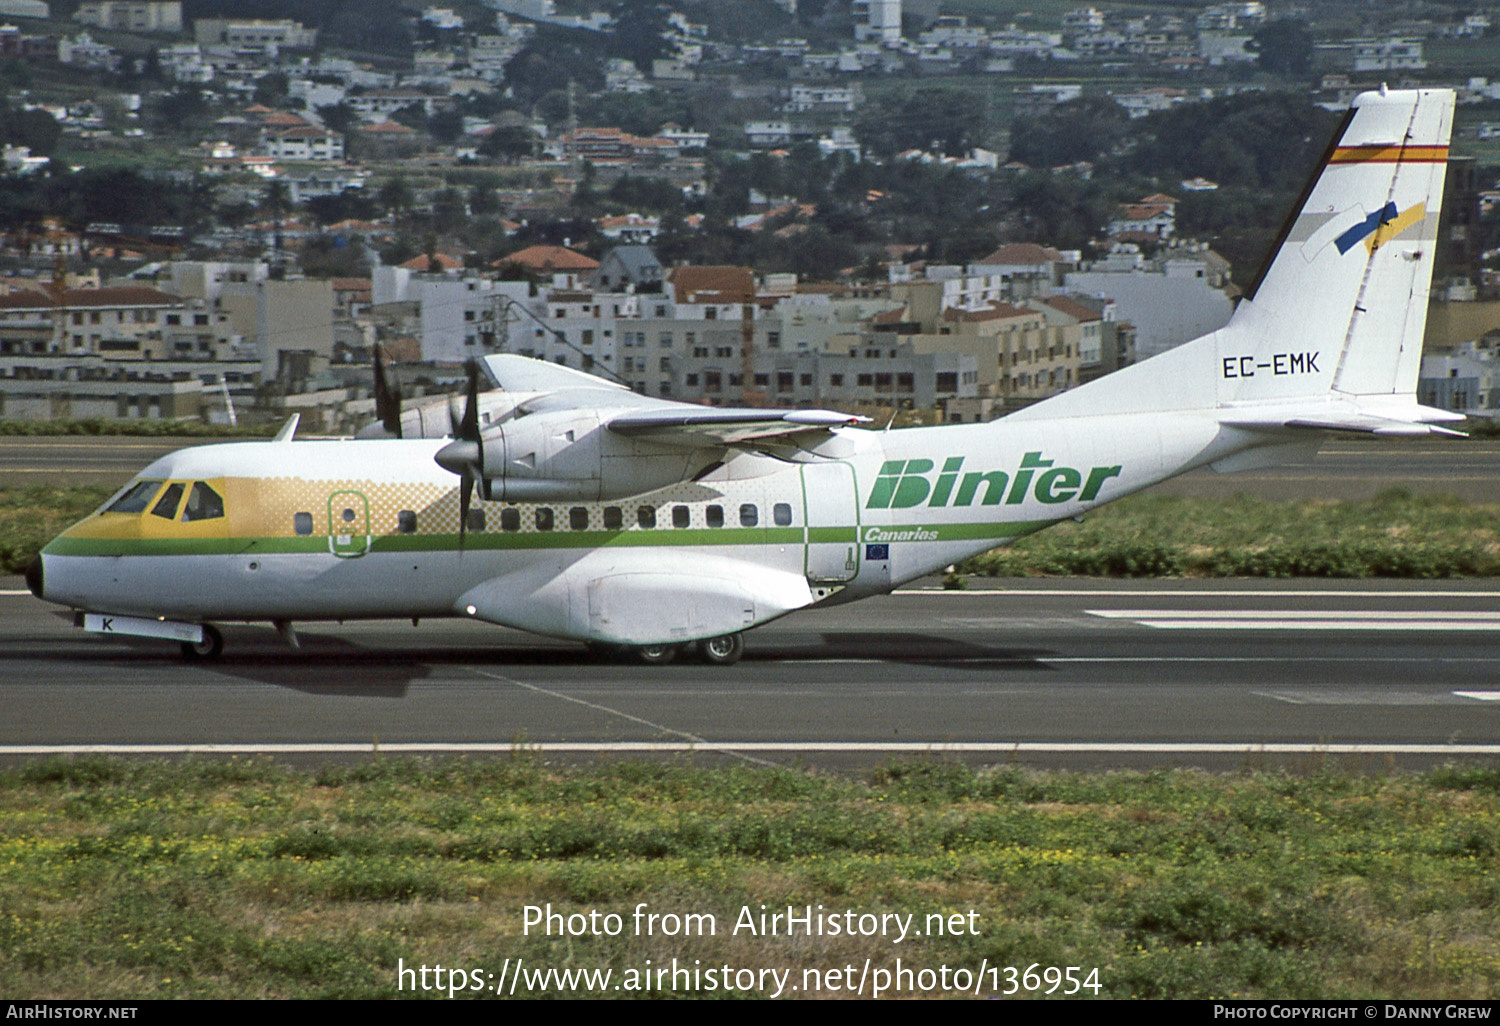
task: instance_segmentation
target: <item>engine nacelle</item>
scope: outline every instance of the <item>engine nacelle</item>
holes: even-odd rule
[[[723,457],[714,449],[692,450],[669,447],[616,435],[603,426],[600,411],[561,410],[524,415],[504,422],[483,432],[484,466],[492,500],[526,502],[614,500],[641,494],[693,478]]]

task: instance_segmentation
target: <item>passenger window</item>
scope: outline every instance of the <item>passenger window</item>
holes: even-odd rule
[[[651,529],[656,527],[656,511],[654,507],[650,506],[641,506],[638,510],[638,523],[641,528]]]
[[[589,520],[587,508],[583,507],[572,507],[569,512],[569,526],[571,530],[578,531],[582,531],[587,529]]]
[[[485,530],[486,526],[486,515],[484,509],[470,509],[468,513],[467,522],[467,528],[471,531],[481,532]]]
[[[672,514],[673,524],[674,528],[687,528],[690,524],[690,512],[688,507],[684,505],[677,505],[673,507]]]
[[[623,519],[621,507],[612,506],[604,507],[603,514],[603,522],[605,530],[621,530],[623,523]]]
[[[294,530],[297,535],[306,536],[312,534],[314,526],[313,515],[309,512],[299,512],[294,514]]]
[[[554,527],[554,511],[548,507],[540,507],[536,510],[535,517],[535,521],[537,530],[542,531],[551,531]]]
[[[742,504],[740,507],[740,522],[743,527],[755,527],[758,523],[758,509],[756,505],[752,504]]]
[[[709,505],[706,509],[706,523],[709,528],[719,528],[723,526],[724,522],[724,514],[723,507],[719,505]]]
[[[409,510],[402,510],[398,512],[398,519],[397,528],[400,533],[407,534],[414,533],[417,528],[417,517],[415,511]]]
[[[143,512],[163,482],[159,480],[143,480],[132,486],[113,503],[105,509],[105,512],[135,514]]]
[[[776,503],[773,508],[773,517],[774,523],[778,526],[788,526],[792,524],[792,510],[790,505],[786,503]]]
[[[203,482],[194,482],[180,518],[185,522],[222,518],[225,514],[223,500],[219,494]]]
[[[170,520],[174,518],[184,490],[184,485],[180,483],[173,483],[166,489],[151,511],[153,515]]]
[[[510,532],[520,531],[520,519],[519,510],[515,508],[506,508],[501,511],[501,527],[503,531]]]

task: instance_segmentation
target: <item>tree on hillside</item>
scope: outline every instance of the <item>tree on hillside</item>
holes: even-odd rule
[[[1293,77],[1306,75],[1311,70],[1313,54],[1313,37],[1307,23],[1292,19],[1279,19],[1267,23],[1254,33],[1248,47],[1257,54],[1257,64],[1268,73]]]
[[[1203,175],[1223,185],[1286,189],[1299,186],[1326,145],[1338,117],[1313,105],[1298,93],[1245,93],[1198,104],[1182,104],[1132,123],[1134,146],[1124,163],[1126,168],[1142,175],[1159,175],[1171,180]]]
[[[918,88],[882,104],[867,103],[856,125],[857,135],[866,149],[879,156],[886,157],[909,149],[934,150],[953,155],[961,155],[987,140],[988,128],[982,116],[983,96],[946,87],[933,86]]]
[[[347,102],[340,102],[335,104],[318,106],[316,112],[326,128],[347,135],[358,125],[358,117],[353,108]]]
[[[409,210],[414,201],[413,191],[403,177],[397,176],[388,180],[381,186],[376,195],[376,204],[385,211],[400,216]]]
[[[668,29],[668,19],[671,13],[670,7],[655,0],[621,0],[614,9],[615,26],[613,34],[615,55],[633,61],[638,69],[649,74],[652,60],[670,55],[671,48],[664,37]]]
[[[513,163],[518,160],[532,155],[537,137],[530,128],[522,126],[502,126],[494,129],[482,138],[478,148],[479,153],[505,163]]]
[[[1087,161],[1097,161],[1115,151],[1126,138],[1128,117],[1124,109],[1110,98],[1096,96],[1085,96],[1060,105],[1044,117],[1016,119],[1012,132],[1011,158],[1035,167],[1047,168]]]
[[[23,110],[5,104],[0,106],[0,142],[10,145],[29,147],[34,156],[51,155],[61,138],[61,126],[52,116],[41,110]]]

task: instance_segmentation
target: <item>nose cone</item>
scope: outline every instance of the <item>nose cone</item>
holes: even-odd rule
[[[41,555],[37,555],[30,563],[25,572],[25,580],[30,591],[38,598],[44,598],[43,589],[44,580],[43,571],[43,561]]]
[[[482,446],[475,441],[465,440],[455,440],[439,450],[434,457],[439,466],[452,473],[461,475],[468,471],[476,470],[483,459]]]

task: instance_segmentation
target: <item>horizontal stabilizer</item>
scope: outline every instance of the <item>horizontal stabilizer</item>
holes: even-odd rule
[[[1383,436],[1420,437],[1435,435],[1467,438],[1466,433],[1439,426],[1440,422],[1461,422],[1466,419],[1462,414],[1424,406],[1404,404],[1361,409],[1329,404],[1315,408],[1289,409],[1285,406],[1262,411],[1228,410],[1219,419],[1224,426],[1256,431],[1307,430],[1359,433]]]
[[[1293,420],[1286,423],[1286,427],[1320,430],[1352,432],[1388,436],[1417,437],[1432,435],[1467,437],[1466,433],[1429,424],[1382,420],[1372,418],[1367,420],[1335,421]]]

